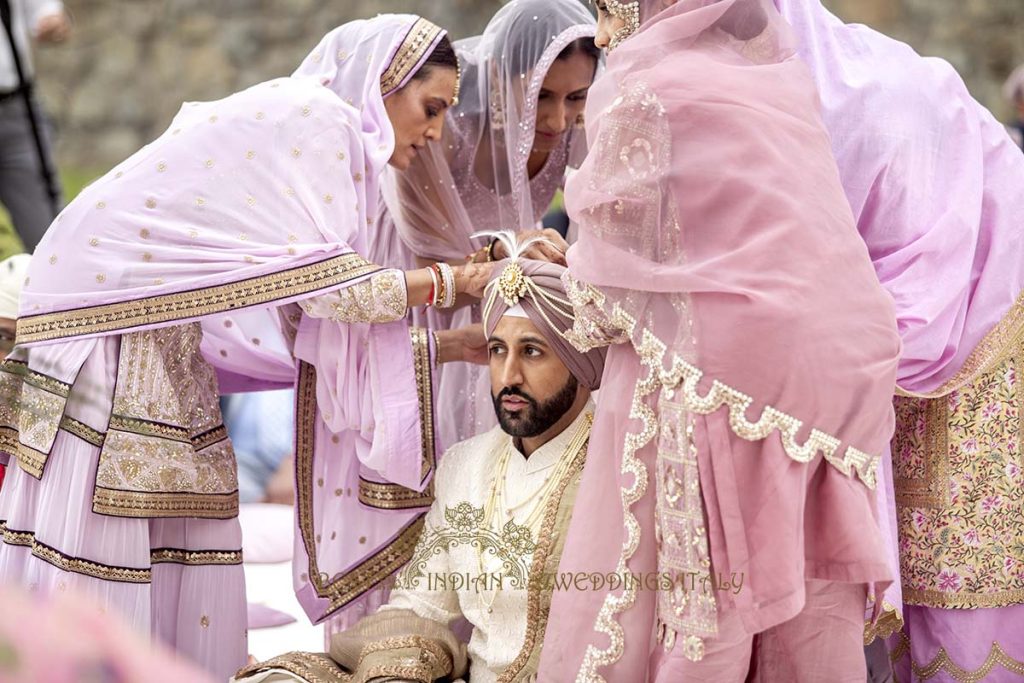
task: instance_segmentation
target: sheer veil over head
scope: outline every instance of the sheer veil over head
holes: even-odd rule
[[[443,141],[429,144],[407,172],[389,171],[384,187],[386,200],[403,242],[417,255],[437,259],[460,259],[475,249],[471,234],[479,230],[520,230],[534,227],[560,185],[566,164],[578,164],[586,152],[584,132],[579,126],[569,128],[537,181],[527,177],[527,161],[534,144],[538,97],[547,72],[560,53],[574,41],[595,36],[595,19],[579,0],[514,0],[497,11],[482,35],[455,42],[463,74],[459,105],[450,110]],[[487,224],[481,226],[479,216],[486,216]]]

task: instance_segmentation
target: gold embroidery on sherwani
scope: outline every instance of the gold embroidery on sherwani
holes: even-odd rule
[[[421,479],[425,479],[434,469],[436,460],[433,406],[433,382],[432,367],[427,330],[413,327],[410,331],[416,385],[419,404],[421,440]],[[399,485],[386,482],[376,482],[360,477],[358,494],[360,502],[367,506],[382,509],[405,509],[427,507],[434,501],[433,482],[429,483],[422,492]]]
[[[350,675],[342,671],[329,656],[324,654],[303,652],[290,652],[267,661],[247,666],[241,669],[236,673],[235,678],[240,680],[256,674],[274,670],[284,671],[300,677],[309,683],[348,683],[353,680]]]
[[[528,587],[526,629],[523,645],[517,656],[498,679],[498,683],[511,683],[529,680],[536,675],[540,661],[541,649],[549,617],[553,592],[546,579],[557,572],[563,549],[577,491],[587,455],[590,421],[587,421],[587,438],[575,453],[567,453],[564,457],[572,457],[572,464],[560,482],[547,505],[532,557]]]
[[[927,681],[943,673],[959,683],[981,683],[1000,666],[1008,672],[1020,676],[1024,676],[1024,661],[1017,660],[1006,653],[998,642],[993,642],[988,655],[980,667],[973,670],[965,669],[954,662],[945,649],[940,647],[934,659],[925,666],[911,660],[911,667],[916,681]],[[906,656],[910,658],[910,642],[905,632],[900,632],[900,641],[890,654],[891,661],[897,663]]]
[[[892,447],[899,529],[901,573],[904,603],[939,608],[991,608],[1024,603],[1024,544],[1019,533],[1024,523],[1024,498],[1019,494],[1024,483],[1023,424],[1024,412],[1024,344],[1006,360],[946,397],[935,399],[897,398],[897,427]]]
[[[390,543],[352,569],[332,578],[319,570],[313,503],[313,467],[316,422],[319,418],[316,396],[316,370],[311,364],[300,363],[297,386],[296,437],[296,502],[299,521],[299,528],[309,561],[308,578],[318,597],[329,600],[329,605],[324,611],[324,616],[339,609],[389,577],[410,559],[424,524],[423,516],[418,516],[396,535]]]
[[[357,254],[348,253],[321,262],[243,281],[186,292],[148,297],[123,302],[18,318],[17,329],[19,343],[24,344],[75,337],[82,335],[123,331],[145,325],[176,322],[273,302],[324,290],[376,272],[381,268],[367,262]]]
[[[129,517],[175,517],[230,518],[237,515],[237,483],[234,454],[221,420],[216,372],[200,354],[201,329],[198,323],[193,323],[122,335],[116,387],[108,431],[104,439],[97,468],[93,507],[96,513]]]

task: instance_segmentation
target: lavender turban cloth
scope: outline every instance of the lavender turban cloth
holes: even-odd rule
[[[502,317],[514,306],[520,306],[574,377],[591,390],[599,389],[604,368],[606,348],[595,349],[585,353],[579,352],[562,334],[573,327],[574,319],[561,278],[566,268],[556,264],[520,258],[515,260],[505,260],[496,264],[485,295],[484,320],[485,334],[490,337]]]

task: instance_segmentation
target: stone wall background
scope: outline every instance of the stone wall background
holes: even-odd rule
[[[479,32],[502,2],[486,0],[64,0],[75,21],[75,35],[68,44],[38,49],[36,58],[44,100],[59,129],[58,156],[61,165],[100,173],[158,135],[167,125],[183,101],[215,99],[258,82],[290,73],[326,31],[350,19],[392,11],[420,13],[448,27],[456,38]],[[998,90],[1012,67],[1024,60],[1024,0],[826,0],[826,4],[847,20],[866,23],[914,45],[922,53],[946,58],[964,75],[974,95],[1004,119],[1010,113]]]

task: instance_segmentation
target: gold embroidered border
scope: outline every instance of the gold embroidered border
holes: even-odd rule
[[[267,661],[244,667],[235,674],[235,678],[240,680],[255,674],[277,670],[281,670],[300,677],[309,683],[348,683],[352,680],[352,676],[342,671],[330,657],[324,654],[303,652],[290,652]]]
[[[107,332],[126,331],[139,326],[173,322],[235,310],[311,293],[376,272],[380,267],[369,263],[356,253],[347,253],[318,263],[243,281],[185,292],[143,298],[111,304],[24,317],[17,321],[17,334],[20,345]]]
[[[69,397],[71,389],[71,385],[41,373],[28,369],[27,365],[21,365],[18,370],[14,373],[22,376],[24,382],[32,386],[65,399]]]
[[[393,680],[408,681],[413,681],[417,683],[430,683],[433,679],[431,665],[424,663],[410,663],[403,664],[399,663],[384,664],[368,666],[363,674],[366,681],[389,681]]]
[[[31,548],[32,555],[61,570],[80,574],[103,580],[130,583],[151,583],[151,573],[149,569],[138,569],[108,565],[70,556],[36,540],[33,533],[9,529],[5,520],[0,520],[0,530],[4,543]]]
[[[410,329],[414,366],[420,412],[421,446],[423,458],[421,469],[421,481],[426,478],[435,467],[436,450],[433,407],[434,403],[432,366],[430,354],[428,330],[421,328]]]
[[[434,502],[434,491],[433,482],[429,483],[422,492],[395,484],[370,481],[360,477],[358,495],[359,501],[363,504],[377,509],[388,510],[395,510],[428,507]]]
[[[949,448],[948,439],[949,415],[948,400],[942,399],[926,400],[925,411],[925,432],[922,456],[925,468],[925,474],[923,479],[900,477],[894,473],[895,495],[896,505],[902,507],[915,507],[943,509],[948,505],[951,497],[949,463]],[[904,398],[901,400],[920,400]]]
[[[42,453],[22,444],[19,442],[17,446],[17,461],[21,469],[36,479],[41,479],[48,454]]]
[[[372,641],[362,648],[357,669],[361,669],[367,658],[376,653],[386,653],[396,650],[413,650],[417,651],[418,664],[427,667],[425,680],[432,681],[437,678],[445,676],[452,672],[454,663],[451,657],[444,647],[432,639],[417,635],[406,635],[379,639]],[[386,664],[382,664],[371,667],[370,671],[379,671],[390,665],[393,666],[397,664],[393,661]],[[367,673],[368,678],[374,677]]]
[[[971,593],[948,593],[940,591],[911,589],[904,586],[903,591],[903,601],[905,605],[911,605],[935,608],[955,609],[996,608],[1020,604],[1024,604],[1024,589],[1018,589],[987,594]]]
[[[535,674],[542,643],[549,619],[552,591],[540,579],[556,570],[564,546],[565,536],[556,530],[560,510],[562,510],[564,497],[569,487],[583,472],[589,445],[589,428],[587,438],[572,457],[573,462],[566,474],[559,483],[549,503],[539,530],[537,543],[531,561],[531,581],[528,588],[527,603],[527,626],[523,645],[516,657],[506,668],[498,678],[496,683],[511,683],[521,676],[528,664],[531,670],[526,675]],[[554,567],[547,566],[550,561]]]
[[[9,545],[24,546],[31,547],[34,540],[34,536],[31,532],[27,532],[9,529],[6,520],[0,520],[0,536],[4,542]]]
[[[151,564],[158,564],[167,563],[191,566],[220,565],[241,565],[243,561],[242,549],[236,551],[208,550],[196,551],[172,548],[159,548],[151,550]]]
[[[15,427],[2,426],[0,429],[0,451],[16,457],[20,443],[18,436],[18,431]]]
[[[186,517],[208,519],[232,519],[238,516],[238,491],[225,494],[205,494],[125,491],[97,486],[94,491],[93,502],[94,513],[120,517],[146,518]]]
[[[1002,319],[982,340],[975,348],[957,373],[935,390],[927,392],[910,392],[898,387],[898,394],[907,397],[932,399],[946,396],[967,383],[1003,362],[1024,343],[1024,292],[1021,292],[1013,305]]]
[[[381,77],[381,91],[385,97],[402,85],[405,80],[409,77],[434,45],[436,41],[445,31],[431,22],[423,18],[418,18],[397,50],[395,55],[390,64]]]
[[[80,421],[65,415],[64,415],[60,423],[60,428],[69,433],[83,440],[96,447],[102,447],[105,437],[105,433],[99,431]]]
[[[890,654],[890,658],[893,663],[900,661],[905,655],[911,657],[911,668],[918,681],[927,681],[944,672],[959,683],[979,683],[991,674],[997,665],[1002,666],[1005,670],[1018,676],[1024,676],[1024,661],[1017,660],[1008,655],[997,641],[993,643],[987,658],[979,668],[972,671],[963,668],[953,662],[944,648],[940,647],[935,657],[929,664],[922,666],[913,661],[910,646],[910,642],[905,632],[901,631],[899,644]]]
[[[902,629],[904,625],[904,621],[898,609],[887,602],[883,602],[882,613],[874,624],[869,621],[865,623],[864,638],[864,646],[866,647],[871,644],[877,638],[886,639]]]
[[[136,418],[127,417],[115,414],[110,417],[110,430],[124,432],[149,437],[165,439],[192,445],[197,452],[224,440],[228,437],[227,431],[224,425],[220,425],[200,434],[193,436],[183,427]]]
[[[225,426],[221,424],[201,434],[192,437],[191,442],[195,450],[198,452],[223,441],[228,438],[228,433]]]
[[[386,579],[410,560],[423,527],[425,513],[412,520],[387,546],[333,580],[318,569],[313,510],[313,465],[318,408],[316,398],[316,370],[311,364],[300,362],[296,391],[296,491],[299,528],[308,559],[308,578],[318,597],[329,600],[329,605],[320,620],[336,611]]]

